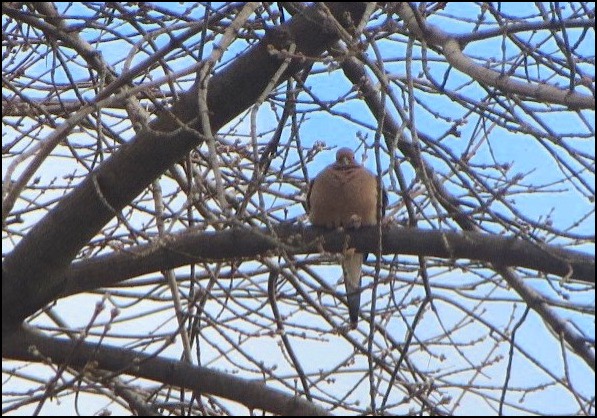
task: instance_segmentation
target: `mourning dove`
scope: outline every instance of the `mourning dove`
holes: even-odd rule
[[[374,174],[356,162],[353,151],[348,148],[341,148],[336,155],[336,162],[328,166],[311,182],[307,196],[307,206],[311,223],[315,226],[330,228],[344,227],[349,228],[377,225],[378,217],[378,179]],[[364,254],[355,252],[353,248],[345,251],[342,265],[347,296],[351,325],[357,325],[360,306],[360,291],[362,268]],[[382,187],[382,205],[381,216],[384,216],[387,203],[387,196]]]

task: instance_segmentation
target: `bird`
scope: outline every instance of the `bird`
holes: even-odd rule
[[[310,183],[306,200],[309,219],[312,225],[332,229],[341,227],[348,228],[356,228],[375,225],[384,217],[388,199],[384,188],[380,186],[377,176],[355,161],[354,152],[349,148],[340,148],[336,154],[336,161],[320,172]],[[344,251],[342,265],[351,325],[357,327],[360,308],[360,291],[362,271],[362,263],[367,256],[350,248]],[[382,190],[381,210],[378,210],[378,190]]]

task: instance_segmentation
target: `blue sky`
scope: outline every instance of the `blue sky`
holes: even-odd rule
[[[461,137],[447,136],[440,144],[458,157],[473,142],[480,147],[469,164],[508,164],[510,168],[504,178],[511,179],[517,172],[525,175],[522,184],[545,185],[546,193],[518,193],[512,196],[512,206],[531,220],[542,222],[548,214],[557,227],[566,228],[577,222],[572,233],[595,236],[594,202],[582,198],[573,181],[562,182],[558,166],[533,137],[512,129],[507,130],[483,120],[488,136],[480,140],[478,118],[469,115],[468,122],[460,127]],[[442,334],[440,320],[447,328],[469,318],[450,298],[496,326],[511,330],[524,311],[524,303],[516,300],[518,296],[487,270],[481,269],[471,274],[457,265],[450,269],[431,269],[431,282],[439,315],[427,312],[417,330],[420,339]],[[334,159],[336,147],[348,146],[356,149],[363,135],[369,148],[373,145],[376,122],[363,102],[356,98],[351,85],[340,70],[328,72],[318,63],[313,69],[321,73],[309,76],[307,84],[321,100],[333,101],[342,97],[350,98],[332,109],[341,115],[332,116],[324,110],[316,111],[313,104],[299,105],[298,110],[311,109],[300,126],[300,141],[305,150],[322,140],[331,149],[318,154],[307,167],[310,179]],[[353,350],[340,336],[312,331],[307,339],[292,336],[305,369],[315,375],[322,366],[342,365]],[[538,315],[531,312],[517,334],[517,343],[559,377],[564,375],[561,347]],[[411,322],[418,308],[417,299],[425,295],[416,271],[408,271],[413,257],[398,256],[395,286],[401,289],[395,295],[401,302],[400,316],[393,317],[386,325],[393,338],[402,341],[406,332],[405,321]],[[435,139],[451,126],[444,118],[457,119],[466,116],[466,110],[445,95],[425,93],[417,89],[417,98],[429,109],[417,104],[414,117],[417,129]],[[593,310],[584,316],[558,307],[557,312],[572,321],[594,340],[594,290],[581,291],[573,285],[529,277],[526,282],[535,289],[563,303],[573,302]],[[439,370],[458,373],[448,379],[464,385],[475,373],[466,369],[466,362],[449,345],[431,344],[431,354],[420,350],[412,354],[412,360],[433,376]],[[481,362],[485,357],[507,357],[508,344],[498,344],[482,324],[473,322],[461,332],[455,332],[453,337],[472,360]],[[588,131],[574,112],[539,112],[542,121],[573,148],[594,155],[595,138],[564,138],[570,133]],[[170,305],[155,301],[139,308],[123,309],[123,315],[133,317],[141,312],[156,311],[151,320],[134,328],[134,334],[170,331],[175,322]],[[448,3],[447,9],[429,21],[452,33],[469,33],[474,24],[455,21],[463,16],[474,22],[479,7],[470,3]],[[548,402],[552,404],[547,411],[552,414],[569,413],[574,403],[559,386],[548,386],[524,398],[524,405],[545,412],[544,405]],[[79,295],[58,302],[57,309],[72,327],[84,326],[90,318],[99,295]],[[278,345],[279,340],[265,335],[251,341],[247,350],[270,366],[277,365],[280,375],[293,373]],[[463,52],[475,58],[500,60],[518,53],[514,45],[499,38],[470,43]],[[551,382],[549,378],[518,352],[514,357],[513,387]],[[105,59],[121,72],[124,59],[131,54],[133,66],[147,57],[134,48],[135,38],[131,44],[119,43],[109,44],[101,51]],[[585,396],[594,395],[594,375],[567,350],[571,379]],[[76,170],[82,175],[86,171],[60,158],[49,158],[39,172],[43,185],[56,176],[60,183],[67,183],[62,177]],[[394,77],[405,77],[406,43],[380,41],[378,45],[383,55],[402,58],[384,68]],[[488,95],[467,77],[452,69],[446,86],[469,98],[479,100]],[[355,377],[363,377],[367,367],[366,356],[359,355],[351,372],[339,372],[327,390],[341,392],[352,387]],[[480,396],[464,398],[457,414],[493,413],[492,406]],[[257,122],[260,132],[271,132],[281,111],[266,104],[259,109]],[[440,176],[446,176],[448,189],[459,197],[463,189],[449,181],[456,178],[442,161],[426,152],[424,156]],[[474,381],[499,388],[504,379],[504,361],[482,369],[487,375]],[[236,134],[224,138],[248,143],[249,117],[241,115],[243,122],[234,121],[219,131],[224,136],[232,126]],[[341,292],[339,267],[331,263],[317,269],[327,284]],[[303,321],[329,331],[314,315],[305,312],[293,313],[296,306],[290,303],[283,306],[291,314],[290,323]],[[505,4],[508,13],[525,21],[535,10],[530,3]],[[202,360],[215,368],[232,367],[206,344]],[[594,241],[577,243],[571,238],[561,238],[550,243],[565,245],[594,255]],[[390,308],[393,289],[387,282],[378,287],[378,309]],[[442,56],[428,50],[431,74],[440,81],[448,65],[436,62]],[[72,402],[48,403],[45,414],[72,414]],[[368,383],[366,377],[350,400],[366,404],[368,400]],[[84,395],[86,400],[80,406],[91,412],[105,404],[105,399]],[[405,219],[405,209],[394,190],[389,199],[396,210],[395,217]],[[196,60],[184,55],[170,64],[177,71],[193,64]],[[589,32],[582,54],[594,58],[593,32]],[[304,209],[296,201],[288,206],[290,218],[304,216]],[[239,42],[227,52],[224,62],[246,48],[246,42]],[[86,144],[95,141],[84,132],[75,132],[69,138]],[[369,149],[364,165],[376,173],[374,151]],[[402,165],[408,184],[417,180],[414,172],[407,163]],[[435,219],[425,222],[421,216],[419,228],[446,227]],[[44,73],[52,62],[40,61],[30,71]],[[119,332],[131,334],[130,323],[124,322],[113,327]],[[594,190],[594,158],[591,172],[582,175]],[[258,292],[267,280],[262,275],[255,290],[247,283],[247,292]],[[412,73],[421,79],[421,62],[414,59]],[[364,341],[369,327],[362,323],[356,338]],[[389,190],[397,182],[387,172],[383,180]],[[75,4],[68,13],[87,14],[87,9]],[[87,69],[82,67],[72,73],[83,80],[88,76]],[[306,288],[319,285],[305,274],[302,278]],[[188,88],[194,77],[188,77],[176,87],[181,90]],[[82,31],[81,36],[91,42],[99,33]],[[363,294],[363,309],[369,309],[370,289]],[[495,223],[483,222],[494,233],[504,232]],[[169,41],[168,35],[155,38],[156,45],[163,46]],[[594,112],[584,112],[594,133]],[[522,393],[513,390],[508,399],[515,404]],[[493,209],[505,216],[513,216],[505,208],[495,205]],[[578,64],[586,71],[594,78],[594,66]],[[173,346],[167,353],[178,358],[180,346]],[[217,332],[209,330],[203,337],[218,340]],[[557,47],[552,41],[541,45],[548,52]],[[282,190],[299,192],[294,186],[280,183]],[[529,117],[521,116],[530,125],[539,130],[538,124]],[[480,173],[497,176],[495,169],[479,169]],[[166,3],[161,5],[178,11],[183,5]],[[322,298],[332,306],[338,301],[325,294]],[[459,391],[451,387],[444,392],[457,398]],[[283,133],[282,144],[290,140],[290,128]],[[258,137],[259,145],[267,143],[272,135]],[[408,97],[404,92],[397,92],[406,108]],[[247,304],[263,305],[265,295]],[[209,302],[214,315],[220,308],[217,302]],[[231,322],[236,326],[248,326],[241,318]],[[481,303],[477,298],[490,295],[494,300]],[[463,283],[477,283],[475,290],[464,288]],[[297,152],[290,151],[289,163],[297,160]],[[183,207],[186,201],[182,196],[173,202]],[[3,251],[8,252],[11,243],[4,238]],[[122,132],[122,138],[131,138],[132,129]],[[64,75],[57,72],[56,81],[66,82]],[[488,397],[500,395],[498,390],[488,390]],[[580,31],[569,31],[572,43]],[[165,191],[173,184],[163,177]],[[341,117],[343,112],[362,125]],[[386,168],[388,159],[383,153],[382,164]],[[533,42],[540,42],[541,34],[533,36]],[[277,158],[272,167],[278,167],[283,163]],[[50,133],[49,129],[38,134],[42,138]],[[195,12],[196,18],[203,16],[199,7]],[[423,195],[416,198],[419,203],[427,201]],[[141,224],[147,220],[139,218],[131,221]],[[532,103],[534,109],[548,107]],[[430,109],[443,116],[435,118]],[[281,200],[271,198],[272,206]],[[551,402],[564,395],[562,402]],[[212,52],[210,43],[204,54]],[[371,283],[370,274],[363,283]],[[366,53],[374,59],[370,48]],[[565,87],[566,78],[559,81]],[[557,143],[552,148],[561,151]],[[287,283],[283,290],[291,291]],[[247,378],[257,378],[249,372]],[[413,56],[421,56],[417,49]],[[444,353],[448,360],[440,360]],[[165,327],[157,326],[163,320]]]

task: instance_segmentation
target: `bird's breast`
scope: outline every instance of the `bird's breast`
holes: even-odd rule
[[[377,178],[366,170],[362,169],[358,171],[351,171],[327,170],[323,172],[315,179],[311,191],[310,204],[311,208],[310,218],[313,225],[331,228],[342,226],[347,227],[373,225],[377,224]]]

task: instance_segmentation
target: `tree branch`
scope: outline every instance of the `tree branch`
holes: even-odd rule
[[[151,182],[194,147],[203,141],[198,122],[197,84],[191,89],[184,93],[171,109],[160,112],[156,120],[87,177],[79,186],[66,196],[41,220],[29,232],[5,258],[3,263],[2,298],[2,333],[14,331],[22,320],[53,299],[63,291],[66,282],[61,280],[62,274],[80,250],[113,218]],[[297,55],[277,82],[281,83],[309,63],[300,56],[319,56],[337,37],[334,31],[326,30],[324,15],[317,3],[289,22],[270,32],[259,43],[237,58],[228,66],[210,79],[207,99],[212,130],[215,132],[258,99],[285,58],[271,53],[271,48],[283,50],[289,38],[296,44]],[[328,7],[340,22],[359,21],[366,7],[364,3],[331,3]]]
[[[157,271],[174,268],[196,262],[213,261],[227,261],[244,258],[251,259],[273,252],[282,247],[290,254],[316,253],[323,249],[330,252],[342,252],[346,242],[346,235],[350,236],[350,244],[362,252],[377,252],[377,235],[375,227],[349,231],[332,231],[305,225],[282,224],[275,227],[276,239],[265,229],[234,229],[212,232],[189,231],[160,240],[155,243],[101,256],[75,263],[66,273],[63,279],[67,284],[61,296],[66,296],[113,285],[130,278]],[[455,259],[466,258],[495,263],[501,265],[523,267],[588,283],[595,283],[595,261],[593,257],[579,252],[546,245],[541,247],[514,237],[496,236],[469,231],[461,232],[416,229],[391,226],[382,229],[382,254],[419,255]]]
[[[506,75],[481,66],[463,53],[458,37],[452,35],[435,26],[427,24],[416,16],[411,6],[404,1],[396,4],[396,10],[411,33],[419,39],[430,45],[441,47],[446,60],[457,69],[477,81],[500,89],[513,94],[517,94],[528,98],[532,98],[540,102],[564,105],[572,109],[595,109],[595,98],[591,96],[569,90],[559,89],[547,83],[524,83]]]
[[[46,336],[30,328],[16,331],[10,339],[3,339],[2,350],[3,358],[40,363],[51,357],[53,364],[64,364],[79,369],[92,367],[117,373],[130,375],[207,394],[211,394],[235,401],[251,409],[259,409],[283,416],[292,415],[308,416],[329,415],[326,410],[303,399],[268,387],[258,380],[246,380],[223,372],[200,366],[194,366],[185,362],[149,355],[124,348],[82,341],[74,341]]]

